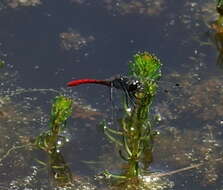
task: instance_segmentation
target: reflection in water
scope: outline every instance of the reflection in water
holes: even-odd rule
[[[68,166],[64,160],[64,159],[61,153],[59,152],[53,152],[52,154],[48,154],[48,161],[49,175],[51,179],[51,183],[52,187],[68,187],[72,185],[73,183],[73,177],[71,171]]]
[[[53,154],[48,154],[48,159],[49,157],[48,164],[48,168],[50,179],[51,188],[52,188],[56,190],[96,190],[96,188],[87,178],[78,176],[73,174],[70,169],[68,165],[64,160],[62,153],[58,152],[54,152]]]

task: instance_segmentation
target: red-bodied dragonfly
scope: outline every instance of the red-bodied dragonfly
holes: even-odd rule
[[[127,105],[128,104],[131,102],[134,106],[135,94],[136,92],[142,89],[142,85],[139,80],[135,79],[131,77],[123,76],[118,76],[108,79],[102,80],[85,78],[85,79],[74,80],[67,83],[67,86],[71,87],[76,86],[78,86],[82,84],[98,84],[107,86],[111,88],[111,100],[112,98],[112,89],[115,88],[123,91],[127,101]]]
[[[110,95],[111,101],[112,99],[113,91],[113,88],[115,88],[123,91],[124,93],[127,105],[129,106],[130,104],[134,106],[135,105],[134,101],[135,103],[136,95],[135,97],[136,92],[137,92],[143,89],[143,86],[140,81],[135,78],[126,76],[119,75],[108,79],[102,80],[88,78],[75,80],[71,81],[67,83],[67,86],[73,87],[74,86],[78,86],[82,84],[98,84],[107,86],[111,88]],[[173,86],[177,87],[181,86],[177,83]],[[165,88],[164,92],[167,93],[170,91],[166,89]],[[166,84],[169,82],[164,82],[166,87]],[[173,84],[170,82],[168,83],[171,83],[171,87]]]
[[[143,90],[143,86],[141,82],[138,80],[132,77],[125,76],[119,75],[120,76],[113,77],[109,79],[101,80],[86,78],[84,79],[74,80],[66,84],[70,87],[77,86],[84,84],[98,84],[107,86],[111,89],[110,92],[110,98],[112,106],[112,114],[111,125],[114,121],[114,114],[115,114],[113,109],[115,108],[113,96],[113,89],[115,88],[123,91],[125,98],[127,107],[130,108],[135,106],[135,102],[137,98],[136,95],[135,97],[136,92]],[[168,96],[173,97],[171,96],[178,97],[177,94],[180,92],[173,89],[177,87],[180,87],[180,84],[172,82],[163,81],[165,86],[164,89],[165,94],[169,93],[168,94]],[[168,87],[168,89],[171,89],[171,93],[166,87],[168,86],[168,82],[171,87]],[[159,84],[162,83],[162,81],[159,81]],[[172,97],[171,100],[172,102]]]

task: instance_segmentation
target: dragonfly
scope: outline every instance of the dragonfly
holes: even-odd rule
[[[98,79],[86,78],[74,80],[67,83],[67,86],[70,87],[78,86],[84,84],[97,84],[107,86],[111,88],[110,95],[111,102],[113,99],[113,89],[115,88],[123,91],[124,93],[127,105],[127,106],[131,105],[135,105],[135,100],[138,98],[134,95],[138,92],[142,91],[143,89],[143,84],[136,78],[123,75],[118,75],[108,79],[104,79],[100,80]],[[174,86],[172,82],[168,82],[166,80],[165,85],[166,87],[168,83],[172,84],[171,85],[171,86],[180,87],[180,84],[176,82]],[[166,93],[170,93],[168,89],[164,89],[165,94]],[[159,83],[161,82],[160,80]]]
[[[112,109],[111,110],[111,125],[113,125],[115,120],[115,116],[117,116],[117,112],[113,112],[116,106],[114,105],[113,90],[114,88],[120,90],[124,92],[125,102],[126,107],[130,110],[136,106],[136,99],[137,101],[136,93],[142,91],[143,91],[143,84],[137,79],[136,78],[123,75],[118,75],[108,79],[100,80],[96,79],[88,78],[79,79],[68,82],[67,85],[69,87],[73,87],[78,86],[84,84],[97,84],[106,86],[110,88],[110,100]],[[171,82],[165,81],[158,81],[158,83],[162,86],[164,86],[160,84],[162,83],[165,85],[164,89],[160,90],[162,91],[167,95],[163,96],[163,93],[160,94],[159,98],[163,99],[165,96],[165,102],[172,102],[172,101],[174,97],[178,97],[180,92],[178,88],[182,86],[178,83]]]
[[[101,80],[89,78],[80,79],[71,81],[67,83],[67,86],[71,87],[78,86],[84,84],[97,84],[107,86],[111,88],[110,94],[110,98],[112,101],[113,88],[115,88],[123,91],[126,99],[127,101],[127,105],[131,104],[130,103],[130,102],[134,105],[135,100],[136,98],[135,93],[143,89],[143,86],[141,82],[135,78],[122,75],[117,75],[119,76],[112,77],[108,79]]]

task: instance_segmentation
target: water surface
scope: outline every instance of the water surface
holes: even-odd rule
[[[193,190],[198,189],[219,190],[223,188],[222,179],[222,162],[217,160],[222,157],[222,112],[223,108],[222,95],[222,65],[216,60],[219,54],[212,39],[214,33],[209,24],[216,17],[215,6],[211,0],[178,1],[158,1],[116,0],[112,1],[106,0],[97,1],[69,0],[40,1],[36,0],[2,0],[0,15],[0,58],[6,62],[6,66],[0,71],[1,86],[0,95],[1,110],[0,115],[0,152],[1,158],[11,147],[24,145],[47,128],[51,103],[53,98],[60,93],[70,96],[78,106],[76,106],[66,135],[71,140],[63,148],[58,156],[67,166],[67,173],[71,173],[75,182],[75,189],[107,189],[106,185],[101,185],[93,180],[94,176],[106,169],[117,172],[121,169],[121,160],[114,152],[114,148],[107,140],[98,126],[99,122],[105,118],[110,118],[111,107],[108,88],[90,85],[76,87],[71,89],[66,87],[66,82],[75,78],[93,77],[103,79],[118,74],[128,72],[128,62],[137,51],[148,51],[158,56],[163,64],[163,75],[161,87],[153,106],[153,113],[161,116],[162,121],[156,125],[160,133],[155,141],[154,160],[149,170],[162,173],[165,175],[150,185],[150,189],[173,189],[177,190],[188,189]],[[0,161],[0,189],[49,189],[54,186],[53,177],[46,166],[40,165],[37,159],[46,163],[50,160],[43,151],[21,148],[10,152],[8,156]],[[201,166],[169,174],[168,172],[191,166],[193,163]],[[179,89],[174,87],[174,83],[180,83]],[[164,89],[168,89],[168,93],[163,93]]]

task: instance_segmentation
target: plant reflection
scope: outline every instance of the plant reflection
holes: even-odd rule
[[[73,182],[73,178],[72,173],[69,167],[66,162],[65,162],[62,154],[60,153],[62,152],[53,152],[52,154],[48,154],[48,159],[49,157],[48,164],[48,168],[49,174],[51,181],[51,185],[54,187],[64,187],[71,186]]]
[[[219,15],[218,14],[218,19],[211,23],[211,27],[214,31],[213,38],[214,43],[219,53],[217,60],[217,64],[221,66],[223,69],[223,2],[222,0],[218,0],[217,4],[216,9]]]

